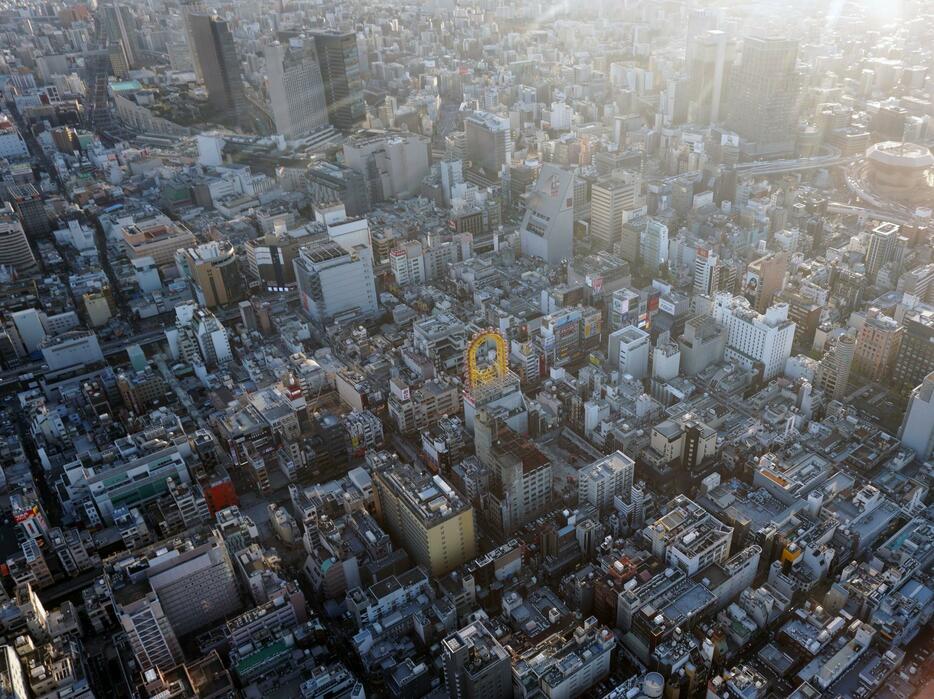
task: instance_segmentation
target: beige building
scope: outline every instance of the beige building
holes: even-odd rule
[[[474,509],[440,476],[431,474],[416,466],[402,463],[396,456],[387,452],[375,452],[366,457],[373,466],[373,478],[378,517],[396,541],[400,542],[415,562],[423,566],[434,576],[441,576],[476,557],[477,549]]]
[[[601,179],[593,184],[591,191],[591,238],[596,249],[613,250],[614,244],[620,241],[624,219],[624,212],[632,212],[640,208],[643,204],[641,177],[637,173],[628,171],[618,171],[612,175]]]
[[[176,250],[196,244],[195,236],[186,228],[173,222],[164,215],[142,223],[126,226],[121,233],[128,255],[132,260],[144,257],[152,257],[158,267],[163,267],[174,263]]]
[[[853,360],[853,371],[873,381],[880,381],[889,376],[893,367],[903,335],[904,329],[892,318],[882,314],[877,308],[870,308],[866,313],[866,317],[858,332]]]
[[[444,416],[460,414],[461,410],[461,390],[454,384],[437,380],[426,381],[420,387],[412,389],[399,379],[392,379],[390,383],[390,395],[387,403],[390,415],[401,433],[408,433],[424,429]]]
[[[193,296],[201,306],[211,309],[239,301],[244,295],[245,285],[240,272],[238,258],[234,248],[228,241],[212,241],[198,246],[178,250],[175,254],[176,264],[183,278],[187,279],[191,287]]]

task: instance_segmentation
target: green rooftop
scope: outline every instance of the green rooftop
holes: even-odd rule
[[[235,667],[236,673],[241,677],[247,676],[255,669],[261,666],[281,654],[290,652],[290,646],[285,639],[281,639],[254,652],[240,660]]]
[[[110,83],[110,88],[113,92],[134,91],[142,89],[142,86],[140,82],[136,80],[131,80],[127,81],[122,81]]]

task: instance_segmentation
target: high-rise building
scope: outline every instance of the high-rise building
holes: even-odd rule
[[[526,198],[526,209],[520,229],[520,239],[522,254],[532,257],[537,257],[553,265],[572,258],[573,253],[574,201],[574,171],[551,164],[546,164],[541,169],[537,183]]]
[[[605,510],[613,505],[614,497],[621,496],[627,503],[630,499],[633,482],[635,464],[634,460],[622,452],[618,450],[580,469],[578,473],[578,504],[588,503],[601,510]]]
[[[712,314],[715,321],[727,330],[727,344],[723,357],[749,369],[759,370],[763,381],[769,381],[781,373],[791,352],[796,325],[788,319],[788,304],[777,304],[767,309],[765,314],[757,313],[745,298],[733,296],[729,293],[717,293]]]
[[[9,266],[20,276],[29,275],[38,270],[37,263],[22,225],[15,215],[10,204],[5,202],[5,208],[0,211],[0,266]]]
[[[649,218],[640,239],[640,252],[641,262],[644,268],[653,272],[664,266],[668,259],[669,247],[668,227],[654,218]]]
[[[434,576],[441,576],[473,559],[477,555],[474,509],[440,475],[433,475],[417,466],[402,463],[396,456],[383,451],[367,457],[374,463],[373,482],[379,518],[390,533],[400,541],[414,561],[423,566]]]
[[[591,186],[591,221],[590,234],[594,248],[612,251],[615,244],[620,241],[625,212],[633,212],[643,205],[641,178],[637,172],[621,171],[605,178],[601,178]],[[631,263],[637,262],[624,256]]]
[[[872,381],[880,381],[888,378],[892,371],[902,338],[905,330],[892,318],[883,314],[875,307],[867,310],[865,319],[857,334],[853,367],[854,371]]]
[[[219,119],[235,124],[245,124],[247,117],[247,105],[239,60],[233,38],[227,22],[219,17],[203,14],[190,14],[189,18],[192,34],[197,50],[197,58],[208,94],[209,105]]]
[[[498,179],[503,166],[507,166],[512,162],[513,144],[509,120],[486,112],[475,112],[464,118],[466,159],[470,161],[472,169],[480,171],[488,178]]]
[[[0,649],[0,695],[13,699],[27,699],[30,695],[28,683],[24,674],[21,662],[13,645],[5,644]],[[510,673],[510,685],[511,683],[511,671]]]
[[[277,42],[266,46],[265,51],[267,74],[267,89],[277,132],[290,139],[300,138],[329,123],[323,80],[313,41],[309,39],[296,39],[289,46]]]
[[[23,229],[30,238],[47,235],[51,230],[50,219],[42,195],[34,185],[28,183],[19,185],[8,185],[7,190],[9,199],[15,212],[20,219]]]
[[[608,340],[608,356],[613,364],[618,367],[621,374],[627,374],[637,379],[645,378],[648,373],[649,358],[651,350],[651,342],[649,333],[633,325],[629,325],[611,333]]]
[[[208,309],[212,309],[239,301],[244,296],[245,286],[240,270],[238,258],[235,250],[229,242],[212,241],[195,247],[182,249],[176,252],[176,262],[183,278],[187,279],[197,302]]]
[[[847,395],[850,377],[855,351],[855,340],[851,335],[845,334],[839,337],[832,347],[828,348],[821,360],[816,377],[816,384],[824,393],[828,400],[841,400]]]
[[[149,590],[139,594],[134,585],[114,590],[114,605],[121,627],[126,634],[137,663],[143,671],[154,668],[164,671],[168,671],[183,661],[181,647],[155,592]]]
[[[311,244],[302,248],[294,262],[295,274],[302,308],[316,323],[323,325],[341,317],[374,316],[378,313],[378,299],[376,291],[371,250],[359,244],[349,251],[331,240]]]
[[[870,233],[865,260],[866,273],[869,278],[874,280],[880,269],[895,257],[900,227],[896,224],[889,222],[883,222],[874,228]]]
[[[196,77],[199,82],[203,82],[204,78],[201,69],[200,61],[198,57],[198,48],[196,39],[191,22],[191,16],[199,14],[209,14],[207,8],[202,4],[201,0],[181,0],[179,4],[180,11],[185,32],[185,37],[191,61]]]
[[[799,84],[796,68],[798,41],[776,38],[746,37],[743,42],[740,63],[733,71],[730,90],[730,109],[728,125],[743,138],[743,152],[753,157],[772,156],[793,153],[796,134],[797,104]]]
[[[458,699],[511,699],[513,695],[511,661],[509,655],[488,629],[479,621],[470,624],[442,641],[442,662],[447,696]]]
[[[722,117],[736,51],[736,44],[725,32],[718,30],[710,30],[695,38],[692,49],[688,67],[690,82],[690,104],[688,110],[688,119],[691,123],[712,124],[719,122]]]
[[[104,27],[109,40],[114,44],[119,44],[125,57],[128,69],[133,69],[139,67],[142,47],[139,40],[137,21],[129,5],[118,4],[114,1],[101,7],[104,20]]]
[[[927,310],[915,310],[906,313],[902,321],[904,332],[896,357],[893,372],[893,385],[903,391],[907,391],[921,383],[927,375],[934,371],[934,312]]]
[[[784,253],[770,253],[770,254],[753,261],[747,267],[742,293],[750,302],[757,312],[764,313],[768,307],[772,305],[773,298],[782,289],[788,265],[788,256]]]
[[[363,83],[361,78],[356,34],[352,32],[343,32],[330,30],[312,32],[324,86],[324,92],[330,123],[340,131],[349,132],[356,128],[367,115],[363,98]]]
[[[508,535],[547,512],[552,505],[553,479],[553,469],[550,459],[544,454],[527,438],[510,429],[499,417],[486,410],[482,410],[477,413],[474,428],[476,453],[482,464],[490,469],[490,489],[484,499],[484,513],[489,524],[498,535]]]
[[[904,446],[912,449],[920,461],[927,461],[934,452],[934,372],[925,377],[923,382],[912,391],[898,436]]]
[[[382,201],[390,199],[406,199],[418,195],[423,180],[430,170],[430,139],[415,133],[400,131],[364,130],[354,134],[346,140],[343,146],[343,155],[346,166],[359,173],[366,179],[370,201]]]
[[[131,553],[114,565],[108,576],[115,609],[121,625],[127,633],[136,658],[144,668],[169,669],[180,662],[182,656],[177,638],[220,621],[241,609],[241,602],[235,571],[226,544],[217,531],[205,536],[200,534],[157,544],[139,553]]]

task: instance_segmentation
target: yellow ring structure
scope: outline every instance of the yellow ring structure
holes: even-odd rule
[[[466,352],[466,362],[468,386],[472,390],[496,380],[505,378],[508,372],[506,341],[502,334],[494,330],[486,330],[476,334],[468,346]],[[493,341],[496,351],[496,360],[488,366],[481,368],[478,363],[477,353],[489,341]]]

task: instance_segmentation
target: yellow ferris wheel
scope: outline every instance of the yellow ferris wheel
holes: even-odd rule
[[[472,391],[488,383],[505,378],[508,372],[506,341],[502,334],[497,331],[490,329],[478,333],[473,337],[466,351],[466,368],[468,388]],[[495,360],[485,366],[481,366],[478,360],[478,354],[489,342],[493,342],[496,353]]]

